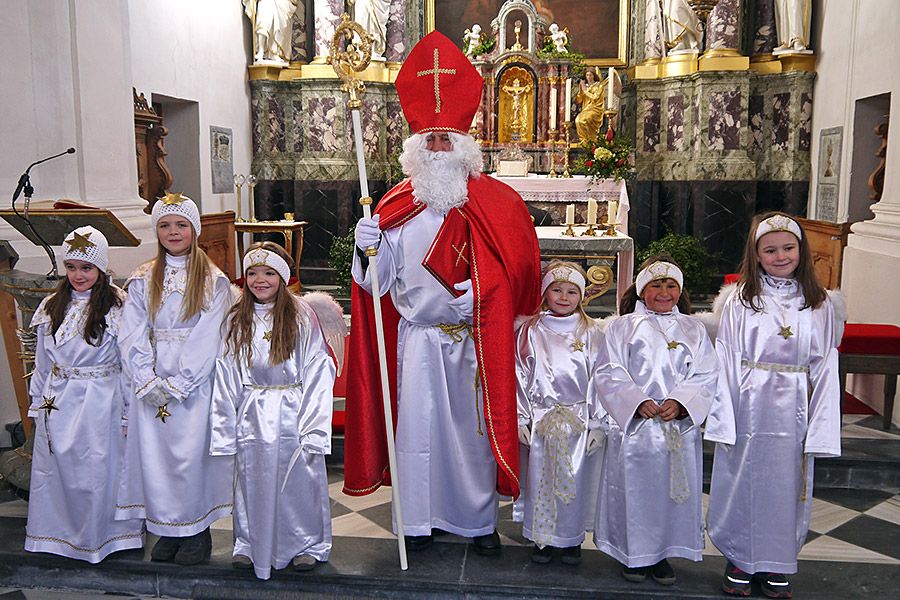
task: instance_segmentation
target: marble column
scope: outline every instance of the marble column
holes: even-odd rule
[[[290,61],[305,63],[308,59],[306,18],[307,10],[307,0],[299,0],[292,21],[291,50]]]
[[[731,50],[738,51],[741,47],[741,36],[742,24],[741,20],[742,6],[742,0],[720,0],[716,7],[711,11],[707,20],[706,29],[705,47],[706,51],[715,50]]]
[[[389,18],[386,27],[386,46],[385,57],[388,62],[402,62],[406,57],[408,46],[406,38],[406,17],[408,0],[391,0]]]
[[[315,57],[313,62],[324,63],[326,58],[330,53],[330,47],[335,29],[340,22],[340,17],[344,10],[344,0],[314,0],[314,24],[315,28],[314,37]]]
[[[753,24],[752,33],[753,37],[752,54],[754,56],[766,54],[771,54],[773,50],[777,45],[777,40],[773,0],[759,0],[756,5],[756,10],[753,16]]]

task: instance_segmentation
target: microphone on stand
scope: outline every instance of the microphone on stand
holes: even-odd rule
[[[52,248],[38,232],[35,228],[29,216],[29,206],[34,190],[30,182],[30,170],[35,166],[67,154],[74,154],[76,151],[74,147],[70,147],[65,151],[42,159],[31,163],[20,177],[16,188],[12,197],[12,208],[15,214],[24,220],[35,237],[40,240],[40,244],[47,253],[51,263],[51,270],[47,275],[47,279],[57,280],[59,277],[55,259],[55,254]],[[20,214],[16,207],[16,201],[23,192],[26,199],[25,202],[24,214]]]

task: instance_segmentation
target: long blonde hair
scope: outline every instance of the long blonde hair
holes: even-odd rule
[[[299,309],[296,297],[279,277],[279,285],[272,308],[272,336],[269,354],[269,364],[275,366],[289,359],[293,353],[296,345],[300,326],[298,320]],[[225,337],[227,351],[236,358],[245,358],[248,365],[252,357],[255,306],[256,298],[250,290],[244,272],[244,283],[240,298],[232,307],[226,317],[227,330]],[[253,243],[248,249],[247,253],[259,248],[274,252],[284,259],[293,272],[293,260],[281,247],[271,241]]]
[[[192,227],[193,234],[188,258],[185,297],[182,309],[181,320],[186,321],[199,313],[205,308],[212,269],[211,261],[206,254],[197,244],[197,236]],[[158,242],[158,251],[152,267],[148,293],[148,312],[152,323],[161,307],[166,261],[166,248]]]

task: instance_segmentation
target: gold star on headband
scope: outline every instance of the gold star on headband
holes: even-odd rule
[[[571,282],[571,275],[572,271],[568,268],[559,268],[554,270],[554,282]]]
[[[267,266],[266,262],[268,257],[267,251],[261,249],[257,249],[250,253],[249,260],[250,258],[250,263],[249,267],[262,266]]]
[[[164,197],[158,198],[166,205],[178,205],[185,201],[186,199],[180,192],[178,193],[167,192]]]
[[[159,419],[164,423],[166,422],[166,418],[171,416],[171,413],[167,409],[167,403],[166,405],[160,406],[157,413],[155,417]]]
[[[73,231],[73,237],[72,237],[64,242],[69,245],[69,251],[78,251],[84,254],[87,254],[87,248],[96,246],[96,244],[90,240],[91,233],[89,232],[83,235]]]

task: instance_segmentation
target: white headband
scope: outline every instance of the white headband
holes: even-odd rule
[[[64,241],[64,260],[78,260],[94,264],[101,272],[106,272],[109,263],[108,252],[108,243],[104,235],[98,230],[91,226],[83,226],[71,232]]]
[[[547,272],[542,279],[541,292],[542,297],[548,287],[555,282],[568,282],[576,285],[579,289],[583,299],[585,292],[585,279],[583,275],[574,268],[563,266],[559,266]]]
[[[759,224],[756,230],[755,237],[756,242],[764,235],[771,232],[782,231],[786,231],[795,235],[798,239],[802,239],[802,232],[798,223],[786,216],[782,215],[775,215],[766,219]]]
[[[290,268],[285,260],[280,256],[274,252],[262,248],[258,248],[250,251],[244,256],[242,265],[244,276],[249,268],[257,266],[265,266],[273,269],[279,274],[286,286],[290,279]]]
[[[181,216],[190,222],[193,226],[195,235],[199,237],[201,230],[201,223],[199,210],[197,206],[190,198],[179,193],[173,193],[169,192],[165,196],[160,198],[153,206],[151,214],[153,227],[155,231],[158,223],[163,217],[171,215]]]
[[[651,282],[656,280],[667,279],[673,279],[678,283],[679,287],[683,289],[683,275],[679,267],[669,262],[658,261],[649,265],[638,273],[635,283],[638,296],[640,296],[645,286]]]

